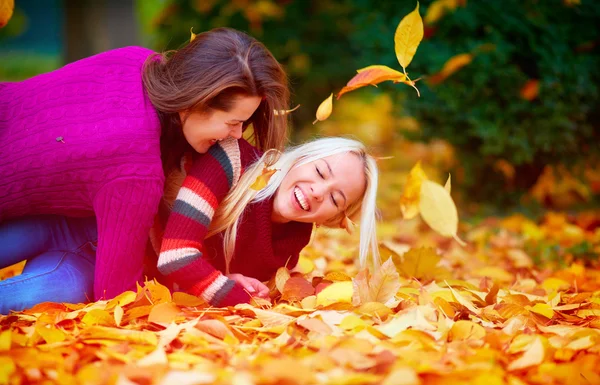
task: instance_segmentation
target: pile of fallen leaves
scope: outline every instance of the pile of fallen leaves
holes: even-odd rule
[[[600,230],[597,212],[572,217],[559,213],[550,213],[537,223],[519,216],[484,221],[479,225],[463,229],[466,247],[434,233],[420,221],[386,221],[380,226],[382,255],[386,261],[374,274],[356,270],[356,239],[337,231],[320,231],[304,251],[297,267],[292,272],[282,267],[270,283],[272,303],[263,300],[227,308],[210,308],[197,298],[181,293],[172,293],[154,281],[110,300],[87,304],[43,303],[31,309],[0,318],[0,383],[172,384],[232,383],[237,384],[303,384],[314,383],[341,384],[600,384],[600,271],[595,264],[600,250]],[[551,245],[563,259],[537,266],[531,253],[535,245]],[[591,246],[586,252],[596,258],[581,259],[568,251],[583,241]]]

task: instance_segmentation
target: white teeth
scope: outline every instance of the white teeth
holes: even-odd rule
[[[296,187],[294,190],[294,192],[295,196],[303,210],[307,211],[309,207],[305,197],[301,190],[300,189]]]

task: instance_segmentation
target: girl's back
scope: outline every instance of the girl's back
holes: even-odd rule
[[[152,179],[155,184],[162,185],[162,169],[160,155],[160,125],[157,114],[144,92],[141,77],[143,63],[153,51],[138,47],[128,47],[100,54],[68,65],[55,71],[20,82],[0,84],[0,220],[30,214],[92,215],[95,195],[109,182],[124,178]]]

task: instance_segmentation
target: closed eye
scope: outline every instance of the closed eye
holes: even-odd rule
[[[331,196],[331,199],[333,203],[336,207],[336,208],[340,208],[339,207],[333,195],[334,194],[329,195]]]
[[[319,176],[323,179],[325,179],[323,175],[319,169],[319,168],[315,166],[315,168]]]

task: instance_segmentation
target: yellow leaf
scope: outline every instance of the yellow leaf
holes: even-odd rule
[[[286,267],[282,267],[277,270],[275,280],[276,286],[280,293],[283,293],[286,282],[290,279],[290,275],[289,271]]]
[[[142,331],[122,329],[94,325],[81,330],[80,337],[83,339],[98,339],[122,341],[128,341],[134,343],[140,344],[157,345],[158,339],[155,333],[150,331]]]
[[[194,39],[195,39],[197,35],[194,33],[193,32],[193,27],[191,27],[190,30],[190,42],[194,41]]]
[[[411,62],[422,39],[424,34],[423,22],[419,12],[419,3],[417,2],[416,8],[402,19],[396,30],[394,39],[395,43],[395,50],[398,61],[403,68],[405,70]]]
[[[341,281],[339,282],[335,282],[328,286],[317,294],[317,305],[326,306],[335,303],[342,302],[351,303],[352,299],[353,290],[352,281]]]
[[[87,325],[94,325],[115,326],[114,319],[107,311],[99,309],[93,309],[86,313],[81,322]]]
[[[301,105],[299,104],[293,108],[289,110],[274,110],[274,115],[277,116],[284,116],[298,109]]]
[[[384,320],[390,315],[392,314],[392,310],[386,306],[381,303],[377,302],[369,302],[360,306],[356,311],[357,313],[366,315]]]
[[[173,292],[173,302],[181,307],[192,307],[199,306],[205,303],[201,298],[184,292]]]
[[[445,15],[448,11],[452,11],[458,6],[459,0],[437,0],[432,3],[428,7],[425,15],[424,20],[426,24],[434,24]]]
[[[52,325],[46,324],[47,325],[41,324],[37,324],[35,330],[46,342],[46,343],[51,344],[57,342],[61,342],[66,339],[66,335],[62,330],[58,329]]]
[[[14,0],[1,0],[0,3],[0,28],[1,28],[7,25],[13,14],[14,8]]]
[[[532,307],[525,307],[529,310],[535,313],[543,315],[543,316],[551,319],[554,315],[554,312],[550,305],[542,303],[537,303]]]
[[[387,66],[383,65],[373,65],[357,70],[357,73],[337,95],[337,100],[345,93],[370,85],[376,86],[378,84],[384,81],[402,82],[406,80],[406,75]]]
[[[421,188],[419,207],[422,217],[427,224],[435,231],[444,236],[452,237],[460,244],[464,246],[466,244],[457,236],[458,222],[458,215],[456,207],[449,193],[440,185],[430,181],[423,181]]]
[[[262,173],[256,179],[250,187],[250,188],[254,190],[259,191],[266,187],[270,179],[278,170],[274,169],[269,169],[266,167],[264,167]]]
[[[419,247],[421,248],[411,249],[400,256],[401,255],[394,255],[393,258],[394,263],[399,274],[407,278],[415,278],[428,280],[429,279],[436,278],[437,272],[441,271],[437,266],[441,258],[433,248]]]
[[[533,366],[537,366],[543,362],[545,354],[545,349],[540,336],[536,336],[534,340],[529,347],[521,357],[514,361],[509,364],[507,368],[510,371],[518,370]]]
[[[438,84],[440,83],[463,67],[469,64],[473,59],[473,55],[469,53],[463,53],[454,56],[447,60],[440,72],[431,76],[426,80],[431,84]]]
[[[316,308],[317,305],[316,300],[316,296],[314,295],[310,295],[301,300],[300,303],[303,309],[312,309]]]
[[[9,329],[0,333],[0,351],[6,351],[10,350],[11,346],[11,333],[12,333],[10,329]]]
[[[292,270],[293,272],[297,272],[303,274],[308,274],[313,271],[315,267],[313,262],[309,259],[303,256],[300,256],[300,257],[297,264]]]
[[[414,218],[419,212],[419,206],[421,190],[421,185],[423,181],[428,179],[421,166],[421,162],[419,160],[409,173],[400,201],[400,207],[404,218],[409,219]]]
[[[449,176],[444,186],[449,195],[451,192],[451,176],[449,173]]]
[[[120,326],[124,313],[123,309],[120,305],[116,305],[114,309],[114,318],[116,326]]]
[[[353,294],[352,303],[354,306],[358,306],[364,303],[369,302],[370,298],[369,283],[369,275],[368,268],[360,271],[352,281],[353,287]]]
[[[451,341],[462,340],[476,340],[485,338],[486,333],[485,329],[480,325],[470,321],[460,320],[454,323],[450,331],[449,337]]]
[[[400,287],[399,275],[393,262],[391,257],[377,269],[370,279],[369,286],[370,300],[367,302],[377,302],[386,303],[389,299],[393,298]]]
[[[332,112],[332,107],[333,93],[331,93],[330,96],[323,101],[318,108],[316,114],[316,119],[313,123],[314,125],[318,121],[323,121],[327,119],[330,115]]]
[[[12,358],[8,356],[0,356],[0,384],[21,383],[16,380],[13,382],[10,381],[12,374],[16,371],[16,366]]]
[[[359,317],[353,314],[346,316],[342,321],[339,326],[343,329],[346,330],[350,330],[354,329],[358,327],[365,326],[367,325],[367,323]]]

